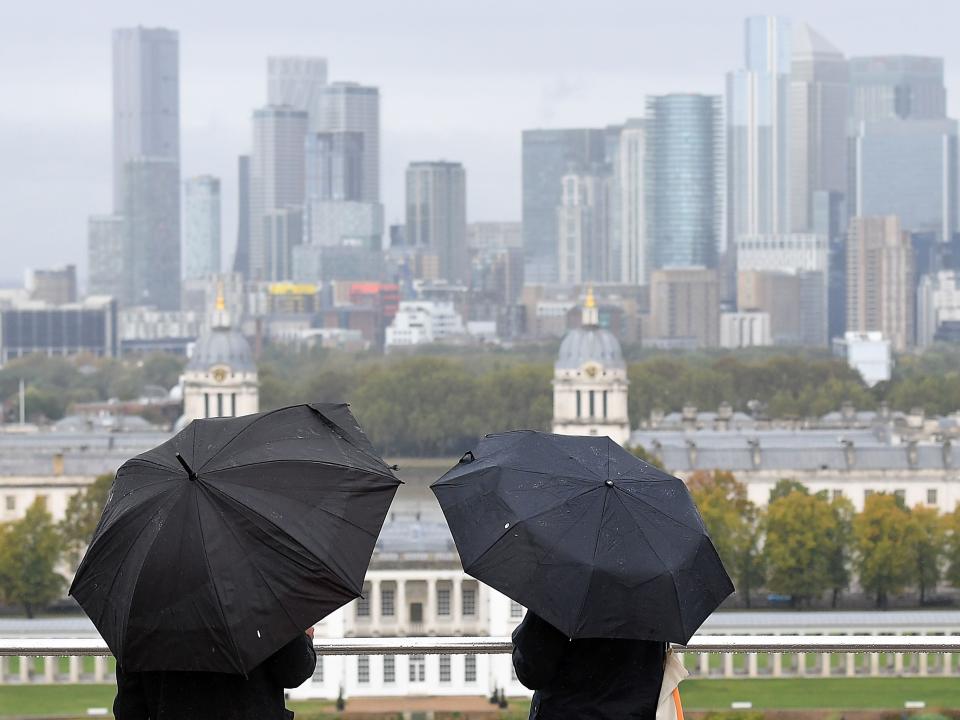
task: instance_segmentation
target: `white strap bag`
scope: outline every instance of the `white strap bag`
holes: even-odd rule
[[[683,720],[683,713],[678,686],[689,674],[677,654],[670,648],[666,654],[662,684],[657,707],[656,720]]]

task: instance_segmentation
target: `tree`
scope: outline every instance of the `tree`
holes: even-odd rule
[[[665,469],[661,458],[651,452],[646,450],[641,444],[627,447],[628,451],[638,458],[659,469]]]
[[[8,524],[0,536],[0,588],[6,602],[22,605],[28,618],[32,618],[36,610],[44,607],[59,597],[65,584],[64,580],[54,569],[61,551],[60,538],[51,516],[38,500],[29,508],[22,519]]]
[[[738,591],[742,593],[747,607],[751,607],[751,591],[763,581],[763,558],[759,550],[761,530],[757,506],[747,498],[746,486],[736,480],[732,473],[719,471],[715,472],[696,471],[689,479],[688,486],[718,553],[733,578]]]
[[[785,498],[793,492],[797,492],[807,496],[809,493],[807,487],[800,482],[795,480],[785,478],[778,481],[770,493],[768,503],[769,505],[781,498]]]
[[[960,505],[958,505],[953,512],[944,516],[943,525],[945,536],[944,544],[946,565],[945,578],[955,587],[960,587]]]
[[[941,567],[945,541],[945,529],[937,507],[918,505],[910,513],[908,543],[911,555],[911,564],[913,580],[919,591],[920,605],[925,603],[928,590],[936,587],[941,577]]]
[[[767,507],[764,519],[765,535],[764,553],[767,587],[773,592],[790,595],[795,606],[818,596],[831,587],[830,561],[831,539],[836,519],[828,502],[821,497],[809,495],[804,487],[802,490],[795,489],[774,499]]]
[[[855,514],[854,506],[850,500],[839,495],[829,502],[834,519],[828,538],[829,572],[831,587],[831,607],[836,609],[840,593],[850,585],[850,569],[853,541],[853,521]]]
[[[76,569],[98,523],[113,483],[114,475],[107,474],[98,476],[92,484],[69,498],[63,520],[58,524],[65,554],[65,559],[71,569]]]
[[[866,591],[875,595],[877,608],[884,609],[888,606],[889,595],[899,592],[909,583],[913,572],[911,565],[914,557],[908,540],[911,534],[909,511],[899,505],[895,496],[883,493],[875,493],[866,499],[864,511],[854,518],[853,525],[856,550],[856,565],[861,585]]]

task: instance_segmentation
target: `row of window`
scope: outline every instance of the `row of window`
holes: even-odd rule
[[[422,655],[409,655],[408,660],[408,680],[412,683],[424,683],[426,678],[426,657]],[[359,684],[369,684],[371,680],[371,656],[361,655],[357,657],[357,676]],[[392,684],[396,682],[396,657],[392,655],[384,655],[382,659],[382,675],[384,684]],[[476,655],[464,655],[464,683],[473,683],[477,681],[477,660]],[[451,656],[442,655],[438,657],[439,671],[439,682],[444,683],[452,683],[452,665]],[[318,657],[316,670],[313,677],[316,682],[323,682],[323,676],[322,657]]]
[[[477,588],[465,586],[461,588],[461,609],[463,617],[477,617]],[[396,589],[387,587],[380,587],[380,614],[384,617],[394,617],[396,613]],[[437,615],[441,617],[451,617],[452,595],[452,588],[444,587],[438,587],[436,593]],[[361,618],[370,617],[371,613],[370,594],[370,583],[365,583],[363,591],[363,596],[356,601],[356,617]],[[423,622],[423,603],[413,601],[410,605],[409,620],[413,622]]]
[[[926,505],[937,505],[938,501],[938,490],[935,488],[928,488],[926,492]],[[906,501],[906,489],[894,489],[893,494],[902,502]],[[831,493],[833,500],[844,496],[844,491],[841,489],[833,489]],[[866,489],[864,492],[864,500],[870,497],[878,491],[871,489]]]
[[[576,390],[576,418],[587,417],[592,418],[599,417],[608,418],[608,391],[604,390],[599,393],[593,390],[587,391],[588,401],[588,414],[584,416],[583,407],[582,390]],[[602,394],[602,415],[598,415],[597,411],[596,394]]]
[[[5,509],[8,511],[15,511],[17,508],[17,497],[14,495],[7,495],[5,498]],[[47,495],[43,494],[39,494],[34,497],[34,502],[38,504],[41,508],[46,509],[47,507]]]

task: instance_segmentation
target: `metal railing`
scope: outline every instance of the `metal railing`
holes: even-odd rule
[[[806,653],[817,654],[840,653],[897,653],[901,654],[930,653],[960,653],[960,635],[704,635],[694,637],[685,645],[674,645],[675,651],[692,653]],[[315,645],[318,655],[345,655],[470,654],[506,654],[512,651],[510,637],[379,637],[375,638],[316,638]],[[0,637],[0,656],[107,656],[111,654],[104,641],[98,638],[36,638]]]

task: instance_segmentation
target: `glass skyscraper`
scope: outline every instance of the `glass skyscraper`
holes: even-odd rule
[[[851,91],[850,96],[850,117],[854,124],[898,118],[903,119],[942,119],[946,117],[946,89],[944,85],[944,67],[942,58],[917,56],[871,56],[850,58],[849,62]]]
[[[199,279],[221,271],[221,204],[219,179],[208,175],[204,175],[187,179],[184,184],[184,232],[182,270],[184,279]]]
[[[646,240],[652,253],[653,268],[716,267],[718,247],[722,231],[723,185],[723,149],[721,103],[719,96],[691,94],[672,94],[647,98],[645,183],[646,193]]]

